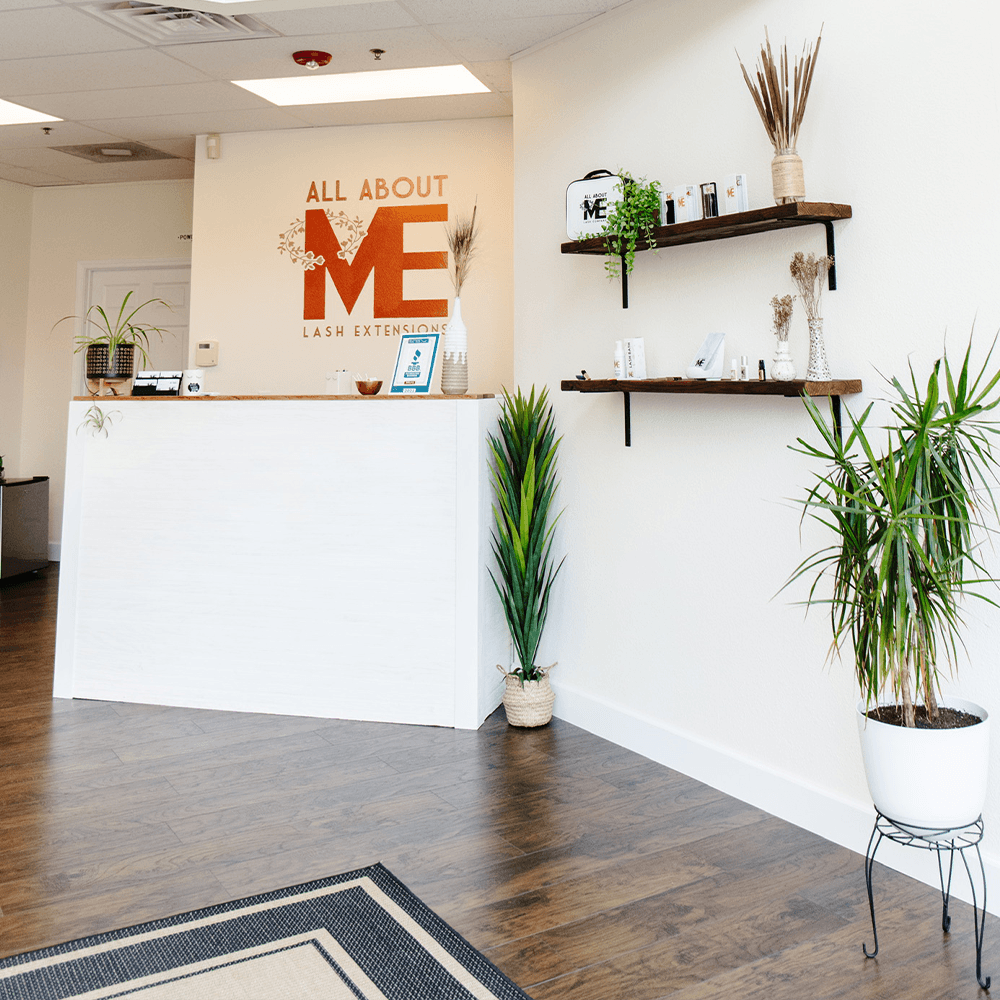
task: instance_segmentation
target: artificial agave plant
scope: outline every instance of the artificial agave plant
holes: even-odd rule
[[[504,389],[497,435],[488,435],[493,458],[494,518],[493,548],[499,575],[490,574],[499,595],[519,664],[512,672],[523,681],[538,680],[545,670],[534,663],[547,615],[552,584],[564,561],[554,564],[551,551],[553,530],[559,514],[550,520],[550,510],[557,485],[556,458],[560,439],[555,437],[553,413],[544,387],[536,397],[534,386],[526,399],[518,388],[513,397]]]
[[[993,350],[978,373],[970,370],[970,347],[956,376],[946,356],[936,361],[922,395],[911,368],[911,389],[892,379],[894,425],[879,430],[889,438],[884,453],[875,448],[866,426],[871,404],[858,419],[849,414],[850,432],[843,442],[827,425],[814,402],[805,402],[824,443],[818,448],[800,438],[798,451],[826,465],[802,502],[804,511],[832,529],[837,541],[802,561],[789,581],[815,573],[806,604],[829,603],[833,636],[831,654],[851,640],[857,680],[869,710],[887,693],[900,705],[906,726],[916,725],[915,700],[922,700],[931,727],[937,718],[938,667],[954,665],[962,637],[961,601],[964,594],[997,604],[976,586],[995,582],[978,558],[979,536],[991,529],[998,510],[990,488],[996,482],[992,443],[998,425],[986,415],[1000,403],[992,394],[1000,375],[987,370]],[[819,582],[832,575],[832,596],[819,596]]]

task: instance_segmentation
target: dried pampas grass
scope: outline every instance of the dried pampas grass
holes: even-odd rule
[[[450,274],[456,296],[460,295],[462,287],[469,274],[471,263],[477,251],[478,230],[476,226],[476,204],[470,218],[458,216],[453,225],[445,227],[448,245],[452,256]]]
[[[776,152],[793,149],[796,145],[811,85],[822,36],[822,27],[814,48],[804,43],[802,56],[795,59],[791,95],[789,91],[789,62],[787,44],[782,46],[779,61],[775,58],[767,32],[765,27],[765,44],[761,46],[760,57],[756,67],[756,84],[752,80],[740,58],[740,66],[770,140]]]

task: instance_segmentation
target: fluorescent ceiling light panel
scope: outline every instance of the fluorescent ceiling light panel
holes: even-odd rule
[[[231,82],[279,106],[340,103],[490,92],[488,88],[462,65],[385,70],[238,81]]]
[[[41,113],[0,99],[0,125],[23,124],[62,121],[62,119]]]

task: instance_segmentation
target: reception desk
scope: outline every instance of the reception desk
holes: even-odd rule
[[[495,423],[499,404],[491,397],[323,397],[214,397],[77,399],[70,403],[54,695],[229,710],[477,728],[501,700],[503,678],[494,665],[510,663],[510,646],[497,596],[489,577],[491,504],[486,435]],[[106,434],[83,422],[95,401],[107,417]]]

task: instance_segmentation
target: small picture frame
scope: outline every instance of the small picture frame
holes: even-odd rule
[[[389,394],[426,394],[430,391],[440,339],[440,334],[436,332],[405,334],[401,338]]]

